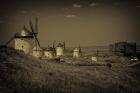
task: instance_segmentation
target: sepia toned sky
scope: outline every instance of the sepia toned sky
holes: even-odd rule
[[[137,44],[140,44],[139,35],[140,37],[140,1],[138,0],[10,0],[12,1],[5,0],[1,0],[0,3],[0,44],[3,44],[11,38],[14,34],[15,33],[21,31],[22,28],[25,24],[29,29],[29,20],[33,20],[33,23],[36,16],[38,16],[39,22],[38,29],[39,31],[38,38],[41,44],[41,46],[46,46],[52,44],[53,41],[61,41],[65,40],[68,47],[69,46],[77,46],[80,44],[81,46],[106,45],[107,45],[114,42],[121,41],[137,42]]]

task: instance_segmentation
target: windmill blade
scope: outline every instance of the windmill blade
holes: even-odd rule
[[[35,38],[40,48],[40,44],[38,39],[35,35]]]
[[[30,21],[29,24],[32,32],[34,33],[34,30],[32,21]]]
[[[24,24],[23,29],[24,29],[30,32],[31,31],[27,28],[26,27]]]
[[[31,20],[30,22],[30,26],[32,33],[35,38],[37,42],[39,47],[40,47],[40,45],[39,41],[37,37],[37,35],[34,31],[33,25]]]
[[[37,44],[38,46],[36,39],[34,39],[34,40],[36,47],[36,52],[37,50]]]
[[[36,17],[35,22],[35,29],[34,34],[37,42],[40,48],[40,44],[39,41],[37,37],[38,31],[38,17]]]
[[[6,41],[5,47],[6,46],[14,39],[14,36],[11,38],[10,39],[7,43]]]
[[[79,49],[81,52],[81,47],[79,43]]]
[[[38,17],[36,17],[35,22],[35,29],[37,35],[38,33]]]
[[[53,48],[55,48],[55,40],[53,43]]]
[[[65,44],[65,39],[63,42],[64,51],[66,47]]]
[[[37,43],[39,46],[40,48],[40,44],[38,39],[36,35],[37,34],[33,32],[35,31],[31,30],[33,34],[33,35],[35,38],[37,42]]]

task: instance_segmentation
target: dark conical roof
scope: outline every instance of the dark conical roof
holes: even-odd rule
[[[57,47],[63,47],[63,44],[62,43],[58,43]]]
[[[43,50],[46,51],[54,51],[54,48],[49,46],[48,47],[44,47]]]
[[[19,38],[23,38],[26,37],[27,38],[28,37],[33,38],[33,36],[32,32],[31,32],[24,26],[22,30],[18,33],[15,34],[15,37]]]
[[[37,47],[36,45],[33,49],[33,51],[42,51],[42,48],[37,45]]]

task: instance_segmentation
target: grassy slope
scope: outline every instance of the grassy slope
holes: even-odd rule
[[[17,51],[11,48],[0,47],[0,93],[52,93],[102,93],[139,93],[140,91],[139,86],[140,88],[140,80],[138,74],[140,74],[140,72],[136,69],[128,68],[121,64],[115,63],[114,63],[112,68],[108,68],[104,66],[74,66],[65,64],[61,64],[52,62],[42,62],[30,56],[28,56],[24,55],[24,53]]]

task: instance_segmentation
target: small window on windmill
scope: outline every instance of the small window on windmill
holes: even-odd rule
[[[21,47],[24,48],[24,46]]]

